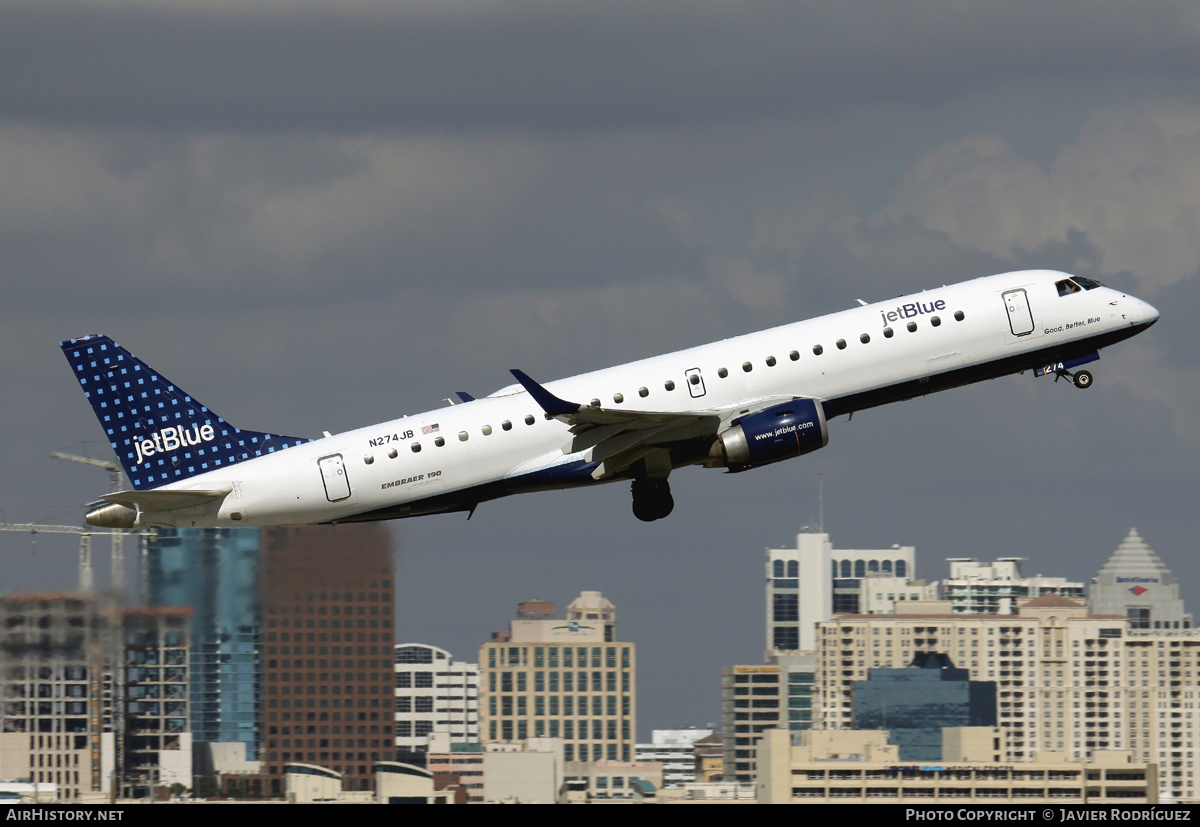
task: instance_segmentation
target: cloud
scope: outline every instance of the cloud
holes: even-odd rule
[[[904,4],[796,2],[646,3],[623,0],[603,3],[473,2],[440,3],[355,0],[334,4],[313,2],[205,3],[194,0],[81,0],[48,4],[16,0],[0,8],[0,25],[13,47],[0,54],[0,70],[9,81],[0,90],[0,117],[89,126],[120,124],[167,130],[205,128],[233,131],[409,132],[568,131],[729,122],[839,112],[880,99],[927,105],[1048,77],[1072,77],[1095,85],[1134,69],[1147,72],[1195,71],[1199,13],[1185,0],[1160,0],[1096,13],[1089,3],[946,3],[924,0]]]
[[[1200,163],[1200,108],[1191,102],[1155,101],[1132,107],[1100,110],[1087,119],[1076,139],[1062,148],[1048,168],[1020,157],[997,135],[978,135],[951,141],[920,157],[905,172],[880,219],[893,222],[912,217],[929,229],[945,234],[954,244],[976,249],[1016,265],[1030,251],[1071,241],[1073,233],[1082,233],[1096,260],[1080,257],[1078,267],[1102,274],[1130,273],[1148,298],[1165,287],[1194,278],[1200,270],[1200,178],[1193,173]]]

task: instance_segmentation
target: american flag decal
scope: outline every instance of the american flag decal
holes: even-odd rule
[[[422,435],[428,435],[435,432],[439,431],[439,424],[437,423],[431,424],[433,425],[422,426]]]

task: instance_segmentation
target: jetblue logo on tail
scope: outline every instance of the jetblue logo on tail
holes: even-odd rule
[[[59,344],[134,489],[149,490],[296,445],[307,443],[308,439],[239,429],[234,427],[106,336],[88,335]]]
[[[140,465],[150,457],[158,453],[173,451],[180,447],[199,445],[203,442],[214,441],[215,433],[211,425],[206,424],[189,429],[181,427],[167,427],[155,433],[150,437],[134,442],[137,458],[136,463]]]

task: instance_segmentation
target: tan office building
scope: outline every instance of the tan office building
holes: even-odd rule
[[[528,738],[562,738],[565,761],[633,761],[636,728],[636,664],[634,644],[615,640],[615,607],[598,592],[584,592],[568,606],[566,619],[551,619],[555,604],[532,600],[521,604],[508,632],[499,632],[479,650],[481,739],[484,743],[523,741]]]
[[[853,728],[853,683],[867,680],[869,669],[906,667],[918,651],[948,653],[956,667],[968,669],[972,680],[996,681],[998,722],[1006,737],[1006,762],[1031,762],[1038,751],[1061,750],[1072,760],[1084,760],[1102,750],[1130,750],[1137,762],[1158,764],[1159,791],[1180,801],[1200,800],[1200,705],[1200,633],[1195,630],[1129,630],[1124,616],[1088,614],[1084,604],[1050,594],[1021,604],[1016,615],[953,615],[947,603],[911,604],[905,608],[920,613],[889,615],[842,615],[820,624],[817,718],[825,729]]]
[[[898,746],[887,744],[888,731],[769,731],[759,744],[757,794],[758,803],[933,804],[1093,804],[1126,805],[1158,803],[1155,765],[1136,761],[1129,751],[1097,750],[1089,762],[1071,761],[1063,752],[1037,753],[1030,762],[1008,763],[995,761],[995,744],[1004,740],[1001,731],[989,728],[943,729],[945,747],[958,744],[958,756],[936,765],[899,761]]]

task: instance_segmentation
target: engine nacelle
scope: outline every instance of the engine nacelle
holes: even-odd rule
[[[733,426],[720,433],[711,450],[706,465],[713,467],[726,467],[735,472],[765,465],[818,450],[828,444],[828,428],[822,405],[817,399],[797,398],[791,402],[779,404],[734,420]]]

